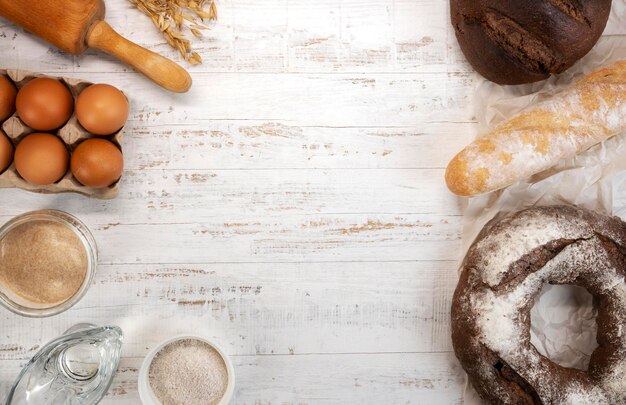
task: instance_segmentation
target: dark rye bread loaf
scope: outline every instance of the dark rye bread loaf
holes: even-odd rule
[[[451,0],[451,18],[461,49],[472,66],[487,79],[500,84],[518,84],[534,82],[548,78],[551,74],[560,73],[567,69],[591,50],[601,35],[606,25],[611,7],[611,0]]]
[[[462,266],[462,273],[452,301],[452,340],[455,353],[473,385],[482,398],[493,404],[556,405],[625,405],[626,399],[626,222],[572,206],[553,206],[533,208],[499,217],[485,226],[468,252]],[[592,354],[587,371],[559,366],[539,353],[530,341],[530,310],[545,283],[577,285],[586,288],[593,297],[597,313],[597,347]]]

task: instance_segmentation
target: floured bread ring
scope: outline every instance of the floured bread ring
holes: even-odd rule
[[[626,404],[626,224],[617,218],[606,217],[590,211],[568,206],[534,208],[507,215],[491,222],[483,229],[465,257],[461,277],[453,298],[452,311],[452,337],[455,353],[480,396],[494,404]],[[540,354],[530,342],[530,310],[544,283],[577,285],[585,288],[593,295],[597,313],[597,340],[599,345],[593,353],[587,371],[559,366]]]

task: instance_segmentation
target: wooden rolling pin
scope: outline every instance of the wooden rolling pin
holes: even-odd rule
[[[172,61],[127,40],[118,34],[104,21],[105,7],[103,0],[0,0],[0,15],[59,48],[74,55],[80,54],[89,48],[99,49],[116,57],[133,67],[162,87],[174,92],[185,92],[190,88],[192,81],[188,72],[180,66]]]

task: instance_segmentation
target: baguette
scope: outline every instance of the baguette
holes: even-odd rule
[[[573,157],[589,148],[618,134],[626,129],[626,59],[589,74],[567,89],[528,111],[522,113],[499,125],[495,129],[471,143],[453,158],[447,167],[445,177],[448,187],[453,193],[463,196],[472,196],[500,189],[556,165],[560,160]]]

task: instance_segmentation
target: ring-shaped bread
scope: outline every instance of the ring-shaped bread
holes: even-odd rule
[[[455,353],[468,375],[470,381],[482,398],[497,404],[626,404],[626,224],[617,218],[605,216],[570,205],[532,208],[492,220],[481,232],[465,257],[459,283],[453,297],[452,312],[452,337]],[[594,305],[597,310],[597,341],[599,345],[592,354],[587,371],[560,366],[539,353],[530,341],[530,311],[544,283],[577,285],[586,288],[594,298]]]

